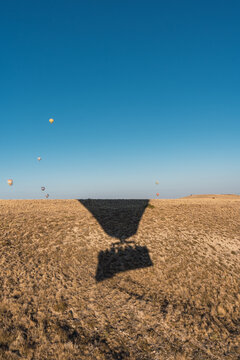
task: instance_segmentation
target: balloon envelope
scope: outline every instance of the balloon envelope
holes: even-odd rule
[[[41,159],[41,157],[38,157],[37,160],[40,161]]]
[[[159,193],[155,194],[158,196],[159,196]]]
[[[159,184],[159,182],[157,181],[154,183]]]
[[[41,187],[41,190],[44,191],[45,189],[45,187]]]
[[[55,120],[51,118],[50,120],[49,118],[49,122],[52,124],[54,121]]]
[[[49,196],[49,194],[46,194],[45,197],[48,198]]]
[[[13,180],[12,179],[8,179],[8,183],[10,186],[13,185]]]

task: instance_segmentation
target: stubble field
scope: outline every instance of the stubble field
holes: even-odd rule
[[[81,359],[178,360],[191,359],[202,360],[219,359],[240,360],[240,197],[210,195],[206,197],[191,197],[183,199],[167,200],[0,200],[0,359],[64,360]]]

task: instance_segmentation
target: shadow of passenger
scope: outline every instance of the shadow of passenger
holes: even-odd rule
[[[153,266],[153,264],[150,258],[148,250],[146,246],[134,246],[127,245],[126,247],[122,247],[118,248],[113,247],[109,250],[101,251],[98,256],[98,264],[96,272],[95,278],[97,282],[101,281],[105,279],[113,277],[116,273],[142,268]]]
[[[100,252],[98,256],[98,264],[95,277],[97,282],[112,277],[117,273],[129,270],[153,266],[147,247],[137,245],[133,246],[129,245],[135,241],[126,240],[135,234],[136,234],[140,221],[145,210],[150,200],[97,200],[93,199],[81,200],[77,200],[89,210],[106,233],[111,237],[119,239],[120,241],[111,245],[111,248]]]

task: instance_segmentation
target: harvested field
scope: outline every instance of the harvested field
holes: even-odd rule
[[[80,200],[0,200],[0,288],[0,359],[64,360],[77,359],[82,360],[89,359],[180,360],[189,359],[204,360],[217,359],[240,360],[240,197],[224,197],[211,194],[209,198],[200,197],[171,200]]]

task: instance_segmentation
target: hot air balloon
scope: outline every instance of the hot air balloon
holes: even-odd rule
[[[155,194],[158,196],[159,196],[159,193]]]
[[[157,182],[156,180],[155,184],[159,184],[158,180]]]
[[[41,190],[44,191],[45,189],[45,187],[41,187]]]
[[[8,179],[8,183],[10,187],[11,186],[13,185],[13,180],[12,179]]]
[[[40,161],[41,159],[41,157],[38,157],[37,160]]]
[[[46,194],[45,197],[48,198],[49,196],[49,194]]]
[[[49,118],[49,122],[52,124],[54,121],[55,120],[51,118],[50,120]]]

